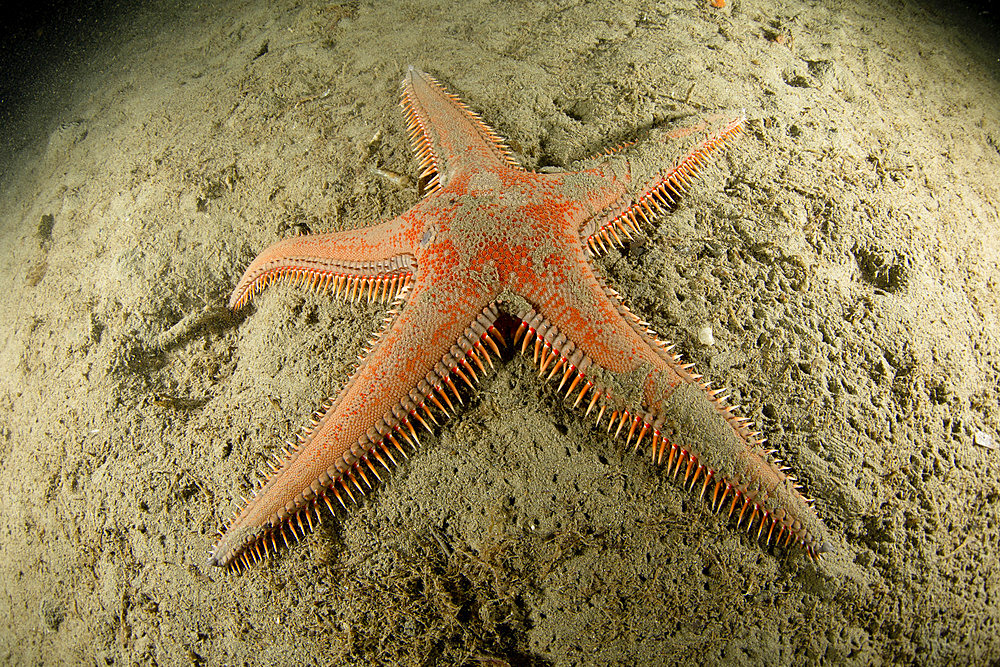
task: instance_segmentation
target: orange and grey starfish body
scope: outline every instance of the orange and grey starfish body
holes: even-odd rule
[[[429,76],[410,67],[403,83],[403,102],[425,192],[420,203],[393,220],[358,230],[294,237],[275,243],[252,261],[229,303],[239,309],[276,278],[299,280],[350,298],[380,298],[394,302],[385,324],[347,382],[273,464],[271,473],[233,515],[211,553],[210,563],[242,570],[311,529],[322,508],[347,508],[376,485],[418,442],[418,430],[431,430],[462,401],[460,385],[472,386],[493,364],[503,346],[514,343],[569,400],[636,450],[642,448],[655,463],[766,542],[795,543],[813,557],[829,549],[820,520],[792,477],[773,458],[758,431],[626,308],[595,270],[593,258],[638,233],[649,219],[673,208],[709,155],[742,130],[742,118],[675,131],[595,158],[581,171],[535,174],[520,167],[500,138],[461,102]],[[505,338],[498,321],[504,315],[515,322]]]

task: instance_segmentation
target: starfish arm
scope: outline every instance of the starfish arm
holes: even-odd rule
[[[288,443],[283,461],[276,458],[270,475],[259,484],[251,499],[236,512],[211,552],[210,564],[241,569],[277,548],[278,543],[303,535],[324,504],[332,512],[337,504],[345,508],[370,491],[381,476],[418,444],[417,428],[427,428],[438,421],[434,414],[449,415],[456,401],[462,401],[457,385],[474,383],[496,354],[499,334],[493,326],[498,314],[497,307],[470,293],[449,294],[417,284],[401,312],[389,314],[387,327],[372,340],[373,347],[335,397],[327,401],[295,443]]]
[[[258,255],[246,270],[230,298],[229,307],[237,311],[254,298],[259,291],[276,280],[285,279],[303,282],[317,289],[329,289],[335,294],[356,300],[367,294],[367,299],[392,300],[409,285],[416,270],[416,262],[411,251],[413,245],[408,236],[412,224],[404,216],[376,226],[354,230],[292,237],[274,243]]]
[[[683,469],[683,483],[707,497],[714,510],[725,508],[731,517],[738,509],[738,526],[747,519],[748,528],[769,542],[781,539],[798,543],[812,558],[831,549],[823,539],[825,529],[797,484],[764,447],[764,440],[718,390],[714,390],[664,343],[622,303],[618,295],[591,272],[585,284],[558,296],[550,296],[538,310],[529,306],[516,316],[521,320],[515,339],[548,379],[556,379],[570,401],[596,415],[598,423],[606,418],[608,431],[624,437],[635,452],[645,442],[655,463],[664,464],[675,479]]]
[[[640,233],[641,224],[650,222],[675,207],[712,156],[743,130],[746,120],[745,115],[737,118],[718,118],[706,120],[694,126],[686,126],[666,133],[657,140],[623,147],[614,154],[620,158],[591,170],[618,173],[621,181],[629,184],[630,188],[619,197],[602,208],[599,213],[584,221],[579,230],[581,242],[591,256],[601,255],[611,246],[624,246],[624,238]],[[669,169],[659,170],[654,165],[673,164]]]
[[[454,174],[477,165],[500,163],[509,167],[520,168],[502,139],[457,97],[447,91],[431,76],[410,66],[403,81],[401,105],[406,116],[411,143],[421,168],[420,180],[424,185],[425,193],[431,193],[446,185]]]

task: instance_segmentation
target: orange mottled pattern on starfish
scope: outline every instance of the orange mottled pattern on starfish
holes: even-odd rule
[[[334,515],[358,503],[420,446],[419,432],[434,433],[502,357],[502,348],[515,346],[576,406],[635,451],[645,449],[653,462],[763,541],[798,545],[812,558],[830,549],[811,503],[746,418],[630,311],[596,271],[594,256],[640,233],[650,220],[675,208],[705,163],[744,128],[745,118],[708,121],[634,142],[589,160],[582,170],[538,174],[522,169],[504,142],[480,117],[428,75],[410,67],[403,81],[402,106],[418,164],[423,199],[396,218],[363,229],[296,237],[275,242],[251,263],[232,295],[231,307],[242,308],[274,280],[292,280],[348,299],[382,300],[391,304],[382,327],[365,348],[348,380],[270,464],[271,471],[239,505],[211,552],[210,563],[241,571],[310,532],[325,508]]]

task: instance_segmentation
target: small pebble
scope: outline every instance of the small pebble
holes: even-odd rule
[[[975,445],[990,449],[997,449],[997,446],[993,442],[990,434],[980,430],[977,430],[975,434]]]
[[[715,341],[711,326],[703,326],[698,333],[698,341],[703,345],[710,347],[714,345]]]

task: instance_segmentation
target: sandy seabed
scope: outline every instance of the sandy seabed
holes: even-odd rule
[[[16,664],[389,664],[548,665],[997,663],[1000,654],[1000,66],[984,28],[915,3],[729,2],[720,10],[705,2],[279,2],[153,3],[106,26],[87,49],[39,77],[21,104],[6,109],[0,212],[0,661]],[[631,307],[744,405],[814,498],[837,550],[813,564],[799,550],[763,547],[579,415],[519,357],[488,377],[462,410],[360,507],[241,577],[208,567],[206,549],[267,452],[290,436],[345,378],[382,312],[284,285],[269,289],[244,316],[223,307],[242,270],[262,247],[291,234],[351,228],[392,217],[417,202],[415,171],[398,105],[398,84],[408,63],[430,71],[483,115],[528,168],[563,167],[676,119],[745,107],[749,130],[710,170],[682,206],[639,241],[600,260],[601,269]],[[714,346],[697,342],[705,326],[713,328]]]

